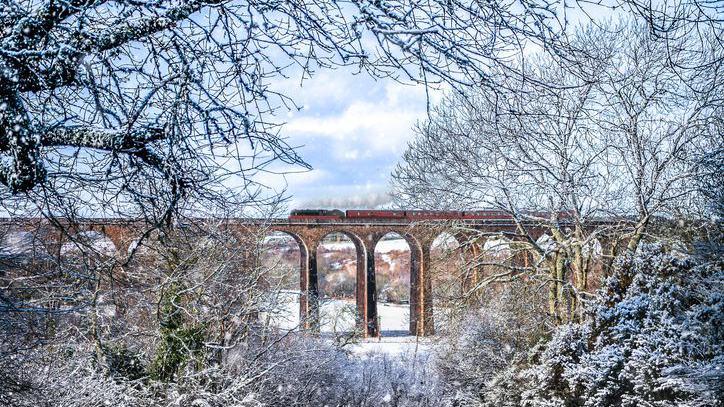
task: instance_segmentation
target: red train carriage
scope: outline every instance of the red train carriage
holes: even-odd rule
[[[528,216],[541,218],[548,219],[551,217],[551,212],[535,211],[524,211],[523,214]],[[566,211],[562,211],[558,212],[558,220],[569,220],[575,217],[575,212],[572,210],[568,210]]]
[[[463,212],[459,211],[438,211],[416,210],[410,211],[405,211],[407,219],[412,220],[435,220],[458,219],[463,219]]]
[[[513,218],[510,213],[500,210],[481,210],[477,211],[465,211],[462,218],[466,219],[495,220],[509,220]],[[550,212],[536,211],[523,211],[521,214],[523,218],[529,217],[542,218],[546,219],[550,217]],[[573,217],[574,213],[571,211],[563,211],[559,213],[559,219],[569,219]]]
[[[348,210],[344,212],[340,210],[310,209],[292,210],[289,219],[292,220],[342,220],[346,218],[353,219],[403,219],[413,221],[438,220],[508,220],[513,219],[511,215],[504,211],[498,210],[457,211],[399,210]],[[548,216],[543,212],[535,212],[531,211],[525,213],[531,216]],[[572,214],[569,212],[561,212],[559,217],[563,219],[570,218]]]
[[[487,220],[508,219],[512,219],[512,216],[508,213],[504,211],[500,210],[480,210],[476,211],[465,211],[463,214],[463,219],[476,219]]]
[[[389,219],[405,219],[405,211],[385,210],[346,210],[346,218],[357,219],[368,219],[372,218]]]

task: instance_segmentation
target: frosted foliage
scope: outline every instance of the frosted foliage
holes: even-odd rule
[[[547,344],[533,351],[530,367],[515,374],[513,370],[504,373],[497,381],[490,398],[500,403],[503,394],[510,397],[511,385],[503,379],[508,374],[525,389],[518,395],[520,404],[530,406],[699,406],[721,405],[724,387],[724,330],[720,322],[724,319],[723,272],[721,264],[699,264],[691,258],[673,256],[658,246],[647,246],[637,255],[624,260],[618,267],[618,272],[607,280],[600,293],[602,297],[592,309],[590,322],[560,327]]]
[[[462,321],[463,327],[459,332],[444,339],[444,346],[440,347],[437,362],[437,367],[448,380],[456,384],[459,388],[472,395],[497,373],[511,364],[522,343],[515,343],[518,338],[522,341],[526,335],[525,326],[509,314],[493,309],[485,309],[478,313],[470,315]]]
[[[77,358],[69,362],[49,361],[46,367],[41,367],[43,394],[34,399],[20,400],[18,406],[37,406],[42,399],[49,405],[59,405],[71,407],[108,406],[126,407],[177,406],[212,407],[241,406],[246,407],[269,406],[390,406],[446,406],[445,394],[440,387],[438,376],[431,370],[428,356],[411,354],[399,355],[391,358],[383,354],[367,354],[363,357],[358,357],[323,341],[291,336],[278,339],[278,343],[266,350],[253,345],[236,352],[231,364],[224,367],[212,366],[180,382],[164,384],[154,383],[147,385],[130,381],[112,379],[97,373],[89,361]]]

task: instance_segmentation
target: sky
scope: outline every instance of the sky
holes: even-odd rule
[[[309,171],[298,170],[283,175],[263,174],[260,182],[277,192],[285,188],[290,198],[288,208],[365,208],[382,206],[391,202],[388,195],[390,174],[413,136],[413,125],[427,117],[427,97],[424,85],[403,84],[390,79],[376,79],[365,73],[355,75],[351,69],[341,68],[333,70],[323,70],[300,85],[297,77],[277,83],[275,88],[291,96],[302,109],[277,114],[285,123],[280,132],[311,167]],[[441,97],[442,91],[433,89],[430,98],[432,104]]]
[[[290,198],[287,209],[302,208],[371,208],[389,205],[390,174],[400,159],[408,142],[414,137],[413,126],[427,117],[428,95],[430,105],[440,102],[444,91],[426,88],[422,85],[401,84],[391,79],[376,79],[365,73],[355,74],[354,68],[322,69],[300,85],[299,77],[293,76],[271,85],[273,89],[293,98],[301,110],[277,112],[277,117],[286,123],[280,131],[290,145],[300,147],[296,150],[306,162],[311,165],[312,170],[283,174],[263,174],[258,180],[275,192],[285,191]],[[567,11],[571,27],[589,21],[589,15],[601,22],[612,15],[610,9],[600,9],[592,6],[587,15],[573,9]]]

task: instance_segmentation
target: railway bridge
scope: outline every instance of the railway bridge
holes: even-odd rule
[[[414,211],[414,215],[376,216],[374,211],[368,211],[366,216],[346,216],[310,215],[271,219],[224,219],[224,227],[235,233],[253,233],[257,236],[264,236],[274,232],[287,234],[296,241],[300,250],[300,298],[299,305],[300,319],[307,329],[315,329],[315,324],[319,319],[319,302],[317,248],[326,236],[333,234],[345,234],[353,243],[356,250],[356,287],[355,291],[358,328],[364,336],[378,336],[380,331],[377,309],[374,249],[378,242],[388,233],[396,233],[405,239],[411,250],[410,291],[410,333],[419,336],[434,335],[431,270],[432,265],[431,248],[435,239],[444,233],[454,236],[458,242],[466,242],[461,247],[470,257],[479,254],[485,244],[480,236],[507,236],[512,240],[523,238],[538,239],[546,230],[531,224],[526,227],[526,236],[521,236],[518,226],[511,217],[496,211],[478,211],[477,215],[461,216],[462,212]],[[112,242],[119,254],[127,253],[138,238],[142,223],[116,219],[87,219],[66,224],[36,219],[0,219],[0,227],[38,231],[42,229],[44,243],[55,246],[48,253],[59,252],[59,245],[73,234],[90,231],[101,233]],[[474,284],[478,274],[473,272],[462,282],[463,286]],[[527,258],[519,256],[513,261],[526,262]]]

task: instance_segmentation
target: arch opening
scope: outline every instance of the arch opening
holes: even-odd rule
[[[470,291],[468,297],[468,304],[478,307],[485,306],[491,298],[500,294],[501,285],[496,283],[495,280],[491,280],[494,276],[503,275],[510,271],[509,266],[513,265],[516,260],[516,256],[520,257],[520,255],[525,253],[515,249],[514,242],[503,234],[488,235],[480,236],[477,244],[475,253],[472,260],[475,264],[476,281],[474,291]]]
[[[410,242],[397,232],[389,232],[378,240],[374,248],[376,309],[379,327],[382,336],[410,335],[410,319],[413,296],[411,279],[412,275],[412,252]]]
[[[41,257],[47,257],[49,254],[46,247],[42,244],[42,240],[34,232],[22,230],[2,230],[0,233],[0,259],[15,260],[31,259]]]
[[[364,259],[365,253],[359,238],[347,232],[336,231],[327,234],[322,237],[316,249],[316,263],[317,295],[319,311],[319,328],[321,332],[335,333],[348,333],[356,331],[361,325],[361,320],[365,317],[360,312],[358,305],[358,276],[360,272],[360,267],[364,267]]]
[[[433,305],[432,306],[436,330],[445,330],[450,324],[464,309],[461,305],[466,302],[468,293],[475,281],[474,269],[466,262],[460,241],[453,235],[447,232],[442,232],[432,241],[430,249],[430,259],[431,263],[430,272]]]
[[[153,230],[145,236],[138,236],[134,238],[129,242],[125,255],[133,255],[132,261],[142,261],[149,257],[152,258],[159,256],[159,244],[162,234],[159,230]]]
[[[272,327],[284,330],[293,330],[302,329],[303,323],[300,318],[301,294],[301,275],[305,270],[304,265],[306,254],[305,248],[299,237],[287,232],[274,231],[265,235],[262,239],[259,250],[259,266],[265,269],[263,273],[266,277],[265,283],[267,294],[264,310],[260,315],[260,319],[263,323]]]
[[[486,264],[482,268],[483,275],[491,275],[502,272],[506,269],[501,265],[510,263],[514,254],[512,243],[512,240],[503,235],[489,236],[483,245],[483,259]]]

